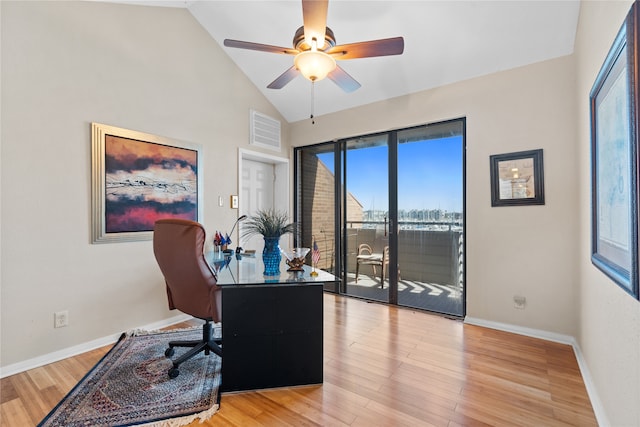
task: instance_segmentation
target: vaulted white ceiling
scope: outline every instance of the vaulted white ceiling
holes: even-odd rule
[[[404,36],[405,48],[403,55],[338,61],[339,65],[363,86],[354,92],[345,93],[327,78],[315,84],[314,109],[317,116],[533,63],[570,54],[573,50],[581,1],[531,1],[523,0],[501,1],[470,0],[464,1],[373,1],[329,0],[327,26],[333,30],[337,44],[343,44],[399,36]],[[223,39],[228,38],[291,48],[294,33],[302,24],[302,9],[300,0],[270,1],[248,1],[188,0],[184,1],[133,1],[128,3],[185,7],[218,43],[228,55],[290,123],[308,118],[311,110],[311,83],[300,75],[280,90],[267,89],[267,85],[293,64],[293,56],[223,47]]]

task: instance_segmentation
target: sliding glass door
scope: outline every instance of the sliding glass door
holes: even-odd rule
[[[296,215],[303,231],[302,245],[311,245],[315,237],[323,259],[322,268],[340,277],[342,283],[334,290],[346,295],[437,312],[462,318],[465,313],[464,250],[464,171],[465,120],[459,119],[450,121],[349,139],[296,149]]]
[[[351,295],[384,302],[389,302],[389,287],[387,282],[388,272],[385,268],[388,264],[389,240],[389,154],[388,134],[384,134],[348,140],[344,142],[344,184],[346,189],[343,193],[344,207],[344,245],[346,257],[345,268],[345,293]]]
[[[338,266],[340,261],[337,250],[339,243],[339,231],[336,227],[339,216],[340,202],[337,196],[340,190],[339,181],[336,180],[336,164],[337,146],[332,143],[297,148],[294,165],[296,172],[294,176],[294,184],[297,189],[294,207],[294,215],[299,226],[299,232],[295,239],[295,246],[313,248],[314,242],[319,252],[318,268],[340,277],[341,273]],[[325,287],[327,291],[338,292],[337,287],[331,288]],[[307,264],[311,264],[311,252],[308,256]]]
[[[463,317],[463,253],[463,203],[464,197],[463,178],[464,174],[463,155],[463,122],[454,121],[397,132],[397,188],[398,212],[397,251],[399,271],[398,304]]]

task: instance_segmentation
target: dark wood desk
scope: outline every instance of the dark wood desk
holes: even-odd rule
[[[257,254],[255,258],[243,257],[238,260],[234,254],[226,261],[212,261],[211,265],[217,270],[218,284],[223,287],[222,298],[222,324],[223,354],[221,391],[226,392],[323,383],[323,285],[327,282],[334,282],[336,277],[320,270],[317,277],[310,277],[311,268],[306,266],[304,272],[287,272],[287,264],[280,265],[281,275],[276,277],[264,277],[261,255]]]

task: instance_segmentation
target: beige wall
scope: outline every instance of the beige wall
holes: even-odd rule
[[[640,303],[627,294],[590,263],[591,227],[590,205],[591,199],[590,174],[590,138],[589,93],[611,45],[631,5],[630,1],[614,2],[583,2],[581,12],[575,50],[577,66],[578,156],[579,198],[577,219],[580,225],[578,238],[580,242],[578,249],[579,258],[578,271],[580,282],[578,301],[579,329],[577,333],[578,339],[598,394],[608,417],[608,426],[640,426]]]
[[[291,141],[294,146],[371,132],[467,116],[467,312],[468,316],[564,334],[573,335],[577,332],[577,312],[575,304],[577,289],[575,240],[569,236],[576,236],[577,224],[574,211],[577,201],[576,193],[574,71],[572,57],[557,59],[491,75],[318,118],[314,126],[308,120],[291,124]],[[544,149],[545,187],[546,205],[538,206],[491,208],[490,200],[489,155],[538,148]],[[513,295],[526,295],[527,305],[525,310],[514,309]]]
[[[238,213],[228,207],[229,194],[237,194],[237,147],[248,147],[250,107],[276,118],[283,119],[185,9],[161,8],[90,2],[1,2],[2,92],[2,190],[1,365],[5,366],[173,317],[179,313],[168,311],[163,281],[153,256],[151,242],[90,245],[91,196],[90,185],[90,125],[93,121],[201,144],[204,158],[204,225],[209,229],[230,227]],[[53,329],[53,312],[69,309],[70,327]],[[217,207],[217,195],[223,196],[225,207]],[[280,156],[289,157],[286,146]]]

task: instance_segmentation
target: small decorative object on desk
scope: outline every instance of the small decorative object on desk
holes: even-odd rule
[[[264,248],[262,254],[264,269],[263,276],[276,276],[280,274],[279,266],[281,261],[281,257],[279,243],[279,237],[268,237],[264,236],[264,243],[265,241]]]
[[[290,268],[286,271],[303,271],[303,266],[305,262],[305,257],[309,252],[311,248],[294,248],[294,250],[288,251],[281,250],[286,258],[286,263]]]
[[[313,265],[312,272],[309,274],[313,277],[319,276],[316,270],[318,262],[319,262],[320,258],[320,252],[317,243],[315,239],[315,236],[312,236],[313,241],[312,262],[312,267]]]
[[[244,223],[242,237],[250,237],[256,235],[262,235],[264,239],[265,243],[262,255],[265,268],[263,272],[264,276],[275,276],[280,274],[279,266],[281,259],[279,244],[279,239],[283,234],[294,233],[297,228],[295,223],[288,223],[288,214],[270,209],[268,210],[259,210]]]
[[[214,254],[216,254],[227,250],[227,245],[231,243],[231,241],[228,235],[226,237],[221,233],[217,231],[216,232],[213,240],[214,250]]]

